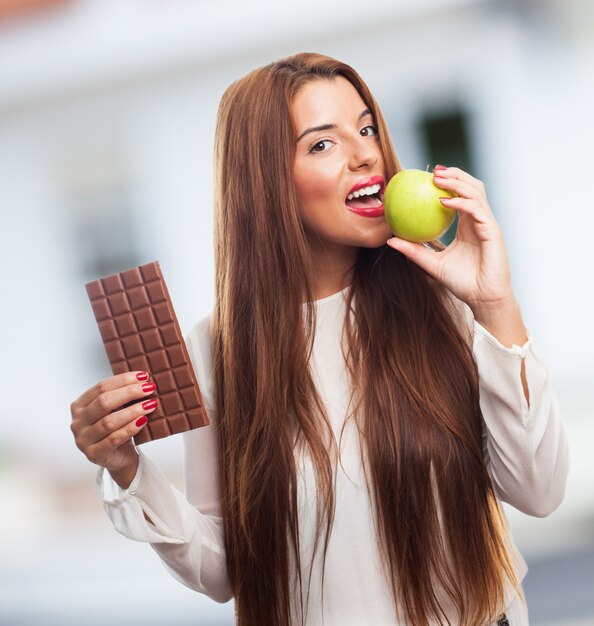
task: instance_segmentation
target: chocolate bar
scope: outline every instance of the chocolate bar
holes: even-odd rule
[[[149,397],[159,399],[158,407],[148,415],[149,421],[134,437],[135,444],[140,444],[204,426],[210,423],[194,371],[158,261],[154,261],[131,269],[90,282],[85,285],[114,376],[129,371],[147,371],[156,384],[156,392]],[[126,403],[126,407],[136,403],[139,399]]]

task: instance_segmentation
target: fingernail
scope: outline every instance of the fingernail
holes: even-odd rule
[[[440,170],[447,169],[447,167],[443,165],[436,165],[434,169],[435,170]]]
[[[140,427],[147,423],[148,419],[146,416],[143,416],[139,418],[135,423],[137,427]]]
[[[158,402],[156,399],[152,399],[143,403],[142,402],[142,407],[144,410],[148,410],[153,408],[157,406]]]
[[[142,391],[146,393],[146,392],[150,392],[155,390],[156,388],[156,384],[154,383],[146,383],[142,385]]]
[[[141,381],[145,381],[148,380],[148,373],[146,372],[141,372],[136,375],[137,380]]]

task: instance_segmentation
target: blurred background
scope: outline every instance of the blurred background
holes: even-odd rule
[[[589,0],[405,0],[254,2],[230,0],[0,0],[0,243],[2,291],[1,319],[0,518],[0,624],[15,625],[234,624],[234,603],[219,604],[180,585],[167,573],[150,547],[118,536],[93,492],[95,469],[76,448],[69,429],[71,401],[110,372],[83,283],[158,258],[184,332],[213,309],[214,279],[212,236],[212,156],[216,109],[225,87],[253,68],[301,50],[328,53],[354,66],[368,83],[385,114],[402,166],[425,169],[426,164],[457,165],[484,181],[509,251],[515,292],[539,352],[545,358],[569,430],[572,462],[566,497],[559,509],[543,520],[506,508],[513,535],[530,566],[525,585],[533,625],[594,625],[594,417],[594,250],[589,242],[594,226],[592,146],[594,142],[594,4]],[[182,440],[175,437],[148,444],[145,449],[177,486],[182,487]]]

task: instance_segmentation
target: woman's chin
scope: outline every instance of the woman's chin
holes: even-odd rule
[[[361,244],[361,247],[372,248],[378,248],[386,245],[386,241],[392,236],[392,234],[387,224],[385,224],[385,227],[383,226],[374,230],[374,231],[367,236]]]

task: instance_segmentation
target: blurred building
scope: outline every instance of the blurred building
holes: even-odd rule
[[[2,349],[3,410],[0,425],[0,497],[9,511],[0,518],[0,607],[1,623],[74,624],[92,606],[96,612],[86,623],[117,624],[118,611],[129,609],[125,623],[161,623],[164,614],[180,625],[207,614],[213,623],[232,623],[233,609],[198,597],[169,578],[146,546],[131,545],[113,532],[92,493],[93,469],[74,446],[69,428],[69,402],[109,372],[83,283],[158,258],[184,331],[213,308],[214,285],[212,242],[212,157],[216,109],[225,87],[251,69],[297,51],[319,51],[351,63],[369,84],[386,117],[403,168],[439,164],[458,165],[483,181],[507,244],[516,294],[537,346],[546,359],[570,430],[573,466],[565,502],[551,517],[541,521],[508,510],[514,536],[526,555],[535,559],[594,544],[593,462],[586,446],[594,439],[593,400],[594,350],[594,300],[590,277],[594,254],[586,239],[594,228],[589,155],[593,140],[594,5],[586,0],[428,0],[395,3],[371,0],[365,4],[305,1],[288,6],[232,0],[219,4],[206,0],[79,0],[40,2],[0,1],[0,252],[3,266]],[[151,444],[149,452],[180,485],[181,442],[174,439]],[[536,623],[571,623],[565,614],[531,612]],[[594,585],[594,574],[586,563],[585,584]],[[77,601],[65,591],[76,583]],[[40,614],[29,600],[32,589]]]

